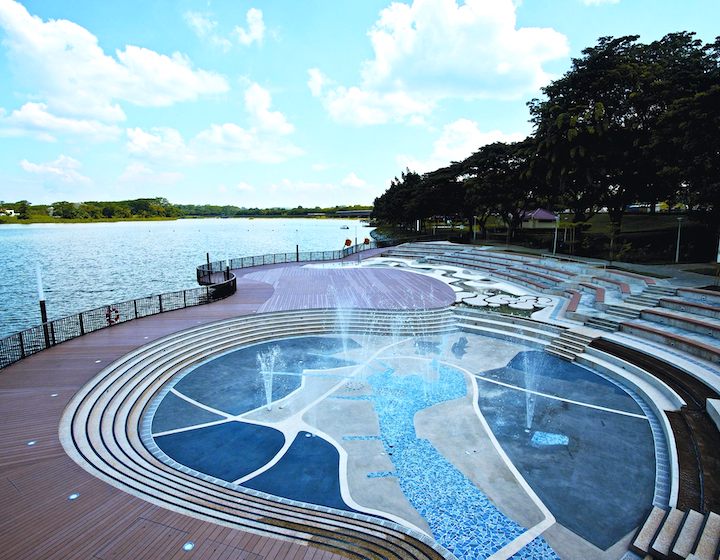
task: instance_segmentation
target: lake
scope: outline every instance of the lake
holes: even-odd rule
[[[54,319],[103,305],[160,293],[196,287],[195,267],[206,261],[206,252],[214,260],[282,252],[294,252],[297,244],[301,251],[340,250],[347,238],[363,240],[373,228],[361,226],[359,221],[346,219],[190,219],[173,221],[61,224],[0,225],[0,263],[5,272],[0,279],[0,338],[40,323],[36,269],[40,264],[49,319]]]

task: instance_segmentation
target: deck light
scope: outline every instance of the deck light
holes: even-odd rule
[[[33,446],[37,443],[36,440],[32,440],[27,442],[27,446]]]
[[[194,549],[195,545],[196,544],[192,541],[189,541],[185,543],[184,544],[182,548],[184,551],[191,551]]]
[[[67,499],[70,501],[73,501],[79,498],[80,494],[76,492],[74,492],[69,495]]]

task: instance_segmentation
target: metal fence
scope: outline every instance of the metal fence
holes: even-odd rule
[[[279,253],[235,258],[223,261],[217,261],[197,266],[197,280],[199,284],[203,285],[212,283],[217,280],[219,274],[232,270],[268,265],[301,262],[313,262],[338,260],[367,250],[394,245],[397,241],[370,241],[369,243],[358,244],[349,246],[341,250],[329,251],[315,251]]]
[[[229,279],[201,287],[149,296],[104,306],[84,311],[39,325],[14,334],[0,340],[0,369],[38,352],[82,335],[136,319],[169,311],[210,303],[227,297],[235,293],[237,285],[235,275],[230,275]]]

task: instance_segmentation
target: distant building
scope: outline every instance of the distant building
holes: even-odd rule
[[[3,214],[7,216],[15,216],[16,214],[14,210],[10,209],[6,209],[0,208],[0,214]]]
[[[526,211],[522,217],[522,229],[554,229],[558,221],[558,216],[551,212],[541,208],[539,208],[532,211]]]

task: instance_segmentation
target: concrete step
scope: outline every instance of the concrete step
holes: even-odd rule
[[[620,306],[611,305],[606,308],[605,312],[609,315],[620,317],[624,319],[634,319],[640,316],[640,311],[638,310]]]
[[[661,297],[659,296],[635,295],[627,297],[624,301],[629,304],[644,307],[651,306],[656,306]]]
[[[671,546],[669,556],[673,560],[679,560],[684,559],[691,554],[704,523],[705,517],[700,513],[694,510],[687,511],[681,528]]]
[[[676,288],[655,285],[649,286],[643,291],[643,294],[656,294],[665,296],[668,295],[675,295],[677,291]]]
[[[658,533],[665,518],[668,513],[667,511],[656,506],[654,506],[644,523],[639,529],[632,541],[630,545],[630,550],[644,557],[648,553],[657,533]]]
[[[673,543],[682,526],[685,516],[684,511],[674,508],[672,508],[665,517],[661,526],[651,544],[649,552],[654,556],[663,560],[667,560]]]
[[[551,346],[546,346],[544,350],[548,353],[569,361],[574,361],[576,354],[571,352],[566,351],[557,347]]]
[[[705,522],[693,552],[694,556],[699,560],[717,560],[718,556],[718,550],[720,547],[720,515],[711,511],[706,517]]]
[[[593,328],[610,332],[616,332],[618,329],[621,321],[616,321],[609,318],[593,317],[587,320],[586,320],[584,324]]]
[[[594,338],[590,336],[572,331],[567,331],[562,334],[562,338],[565,339],[578,342],[585,345],[589,344]]]
[[[585,351],[586,345],[571,341],[561,338],[552,341],[551,346],[556,347],[576,353],[581,353]]]

